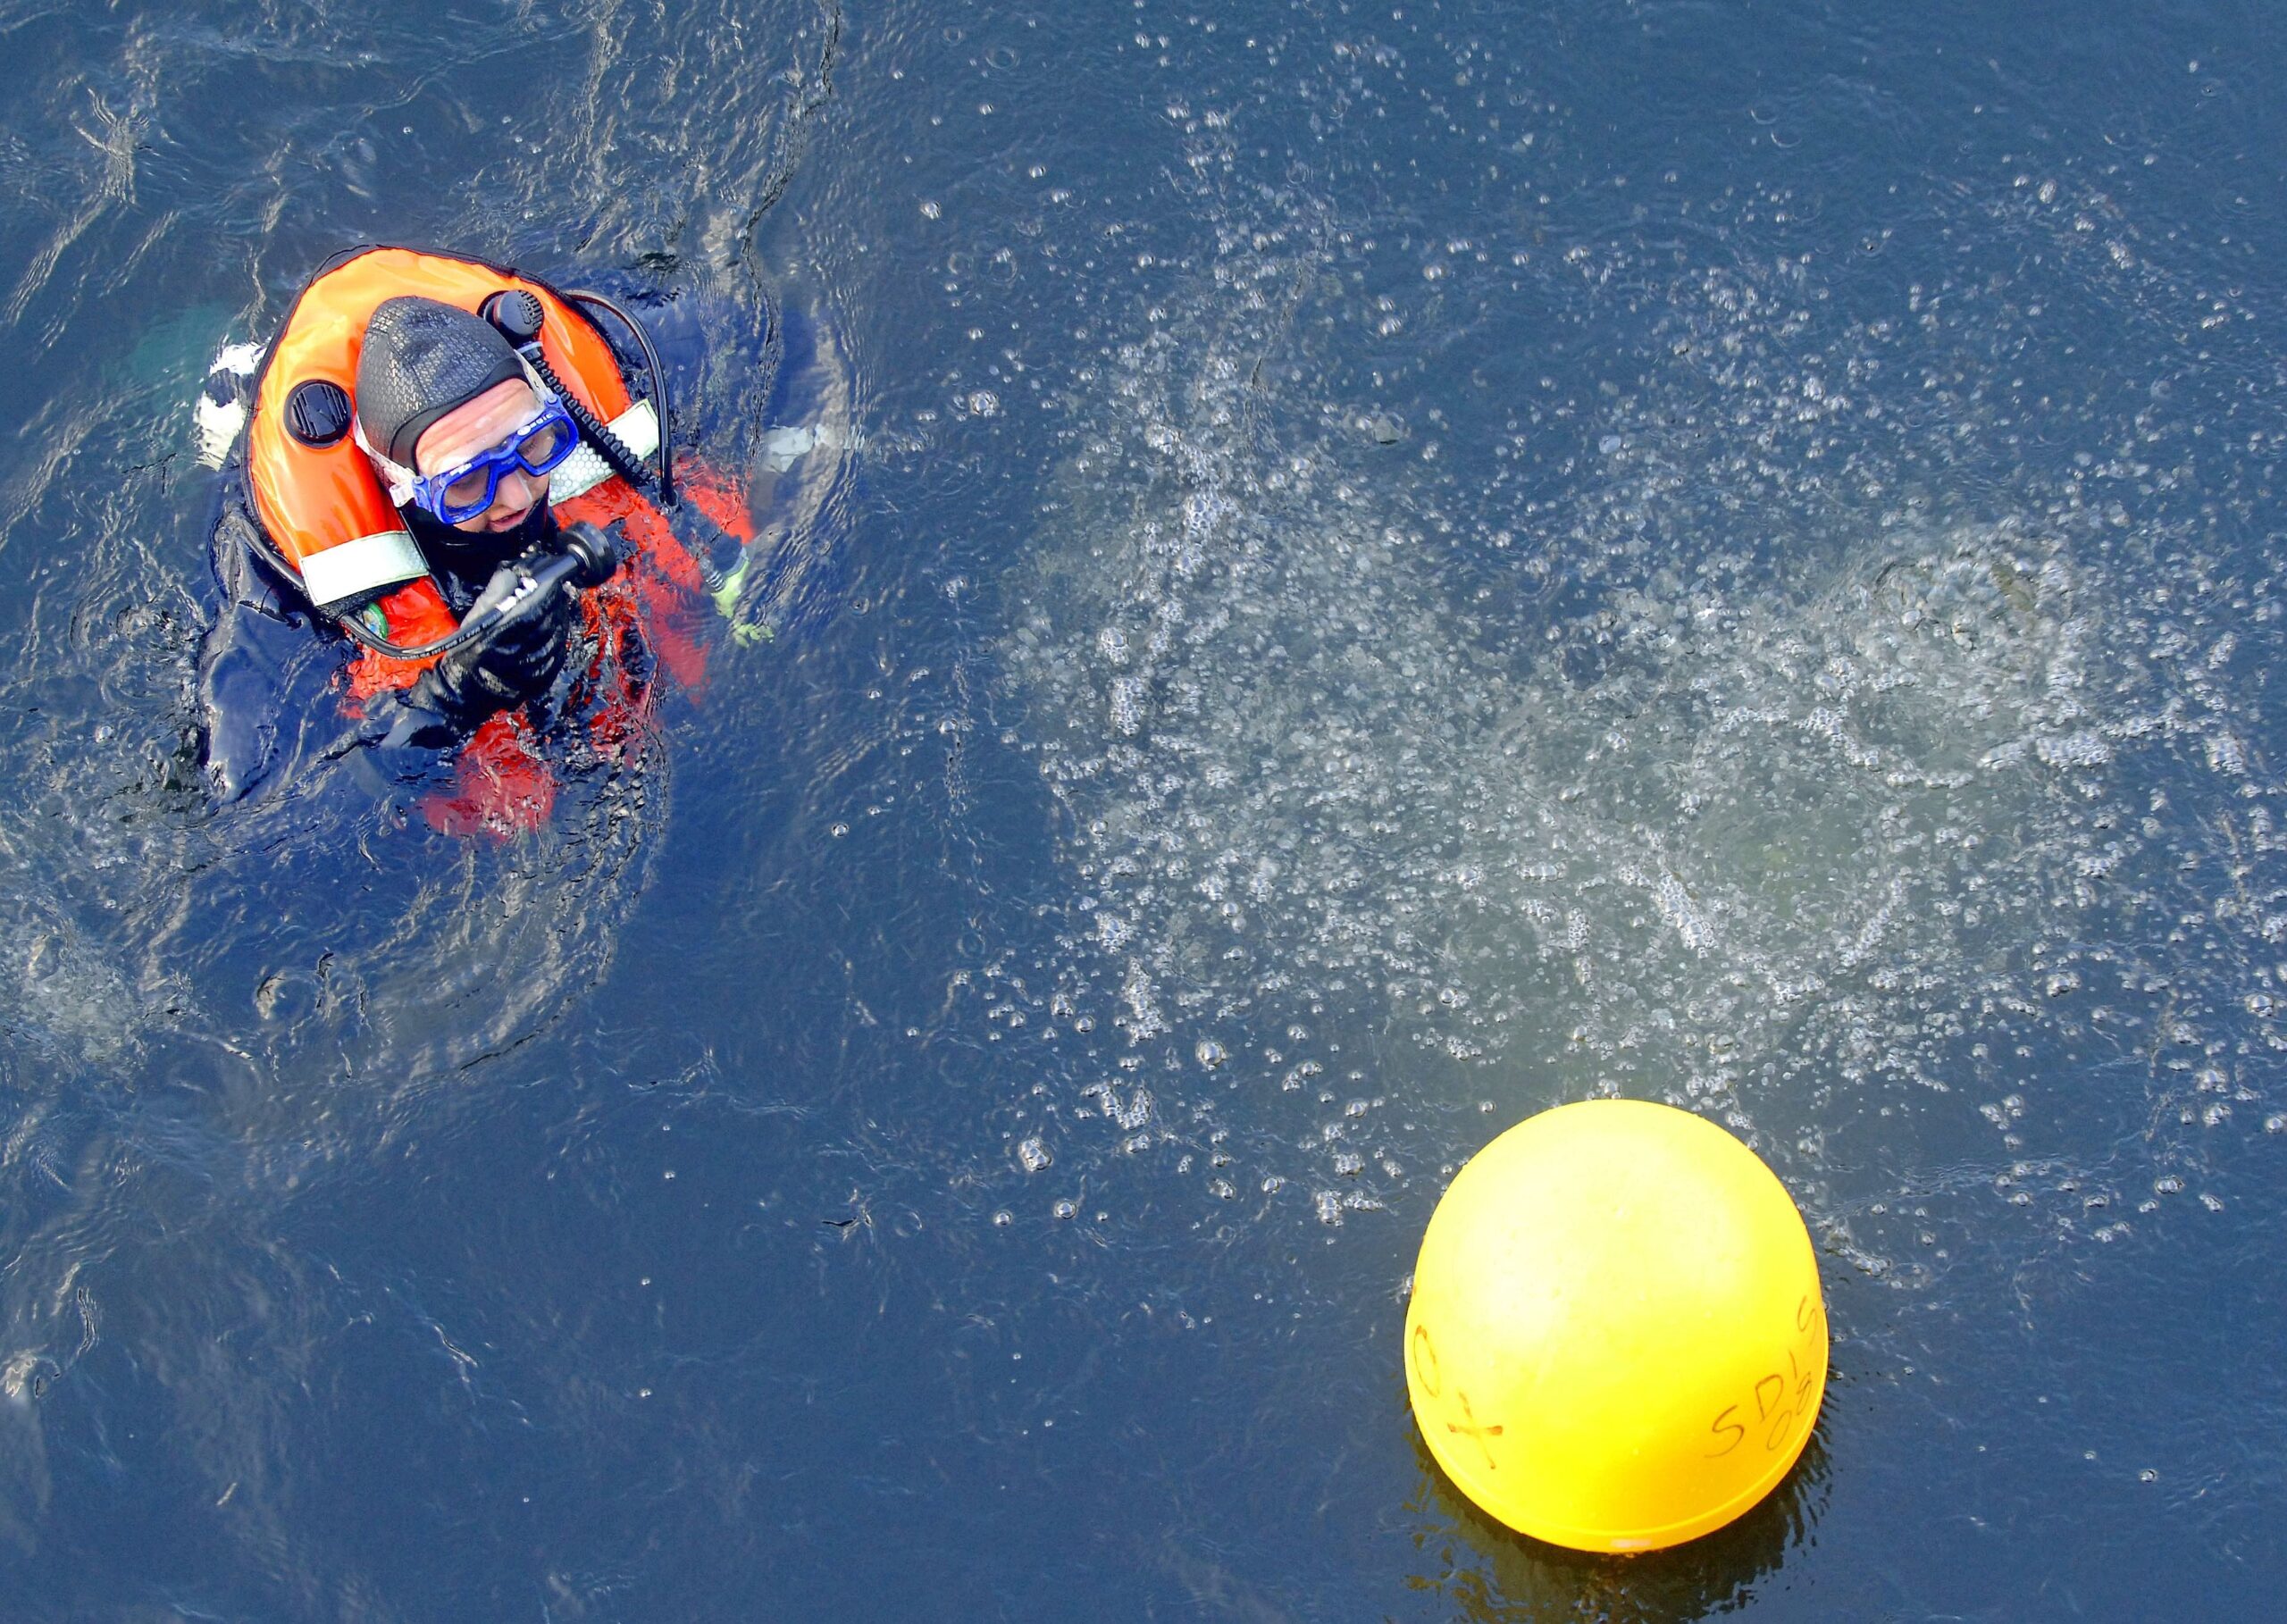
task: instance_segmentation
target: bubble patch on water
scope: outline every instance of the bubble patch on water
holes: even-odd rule
[[[1328,231],[1286,198],[1287,224],[1219,228],[1215,248],[1072,371],[1067,443],[1034,551],[1009,582],[1008,690],[1063,824],[1076,902],[1050,982],[1067,1008],[1106,1011],[1119,1054],[1163,1079],[1163,1117],[1240,1129],[1261,1184],[1293,1182],[1326,1223],[1400,1186],[1370,1152],[1418,1163],[1428,1119],[1490,1092],[1501,1119],[1596,1092],[1666,1097],[1726,1120],[1825,1204],[1829,1238],[1880,1272],[1930,1227],[1827,1187],[1822,1168],[1845,1146],[1889,1168],[2048,1140],[2072,1161],[2091,1121],[2150,1105],[2197,1131],[2230,1118],[2177,1096],[2165,1059],[2121,1101],[2038,1097],[1991,1122],[1977,1100],[2073,1086],[2033,1057],[2134,1055],[2166,1010],[2251,1096],[2272,1019],[2234,1036],[2227,1018],[2275,974],[2247,945],[2281,899],[2258,659],[2240,645],[2276,622],[2279,584],[2220,519],[2266,441],[2211,470],[2199,431],[2150,405],[2049,420],[2067,450],[2034,460],[2018,432],[2034,386],[1980,376],[1994,319],[2022,320],[2026,295],[1910,288],[1892,310],[1840,314],[1801,264],[1650,271],[1618,249],[1582,248],[1496,289],[1473,259],[1440,281],[1637,334],[1596,380],[1538,377],[1472,425],[1505,467],[1472,490],[1357,424],[1411,421],[1460,433],[1450,398],[1361,402],[1327,394],[1378,378],[1345,334],[1386,318],[1374,244]],[[1325,1121],[1323,1137],[1230,1091],[1328,1109],[1331,1067],[1410,1091],[1416,1120]],[[2238,854],[2229,898],[2177,896],[2216,882],[2218,841]],[[2146,280],[2089,296],[2149,299]]]

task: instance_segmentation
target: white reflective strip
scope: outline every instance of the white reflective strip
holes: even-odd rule
[[[357,537],[304,557],[299,565],[306,590],[313,602],[323,607],[364,595],[380,589],[425,577],[430,569],[411,534],[401,529]]]
[[[551,507],[587,492],[614,476],[614,470],[593,448],[583,442],[549,474]],[[608,425],[640,462],[650,457],[659,447],[658,421],[649,400],[639,400]]]

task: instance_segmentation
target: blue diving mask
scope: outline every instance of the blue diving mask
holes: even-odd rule
[[[515,469],[534,476],[546,474],[564,462],[578,446],[577,430],[562,403],[552,396],[546,398],[537,414],[492,448],[452,468],[397,482],[390,492],[393,501],[410,500],[446,524],[457,524],[482,515],[492,506],[500,480]]]

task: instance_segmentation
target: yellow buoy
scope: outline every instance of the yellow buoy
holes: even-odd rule
[[[1805,1446],[1820,1406],[1828,1363],[1828,1331],[1814,1251],[1797,1209],[1773,1173],[1730,1133],[1686,1111],[1651,1102],[1599,1100],[1553,1109],[1507,1130],[1464,1166],[1432,1216],[1416,1268],[1405,1331],[1405,1373],[1415,1415],[1437,1461],[1470,1501],[1510,1527],[1552,1543],[1586,1551],[1624,1552],[1669,1546],[1714,1530],[1747,1511],[1780,1481]]]

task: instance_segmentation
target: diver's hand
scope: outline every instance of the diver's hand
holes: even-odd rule
[[[574,621],[573,590],[568,586],[528,596],[485,637],[444,655],[400,698],[401,720],[392,725],[387,742],[435,745],[468,733],[494,714],[532,701],[552,687],[565,664]],[[496,571],[471,610],[469,619],[485,613],[515,591],[540,558],[529,553]]]
[[[487,638],[438,662],[440,669],[465,655],[472,681],[504,697],[498,708],[539,697],[552,686],[565,664],[574,621],[574,590],[568,582],[557,589],[532,594],[515,606]],[[496,571],[470,612],[473,616],[507,598],[548,557],[535,549]]]
[[[670,533],[698,569],[707,593],[721,606],[734,600],[734,594],[726,599],[725,585],[744,570],[745,552],[743,541],[723,527],[697,501],[687,498],[665,514]]]
[[[742,540],[722,526],[694,502],[687,500],[669,514],[670,532],[699,567],[705,593],[718,613],[729,623],[732,640],[744,646],[771,640],[775,635],[768,626],[741,615],[740,610],[755,551],[755,543]]]

